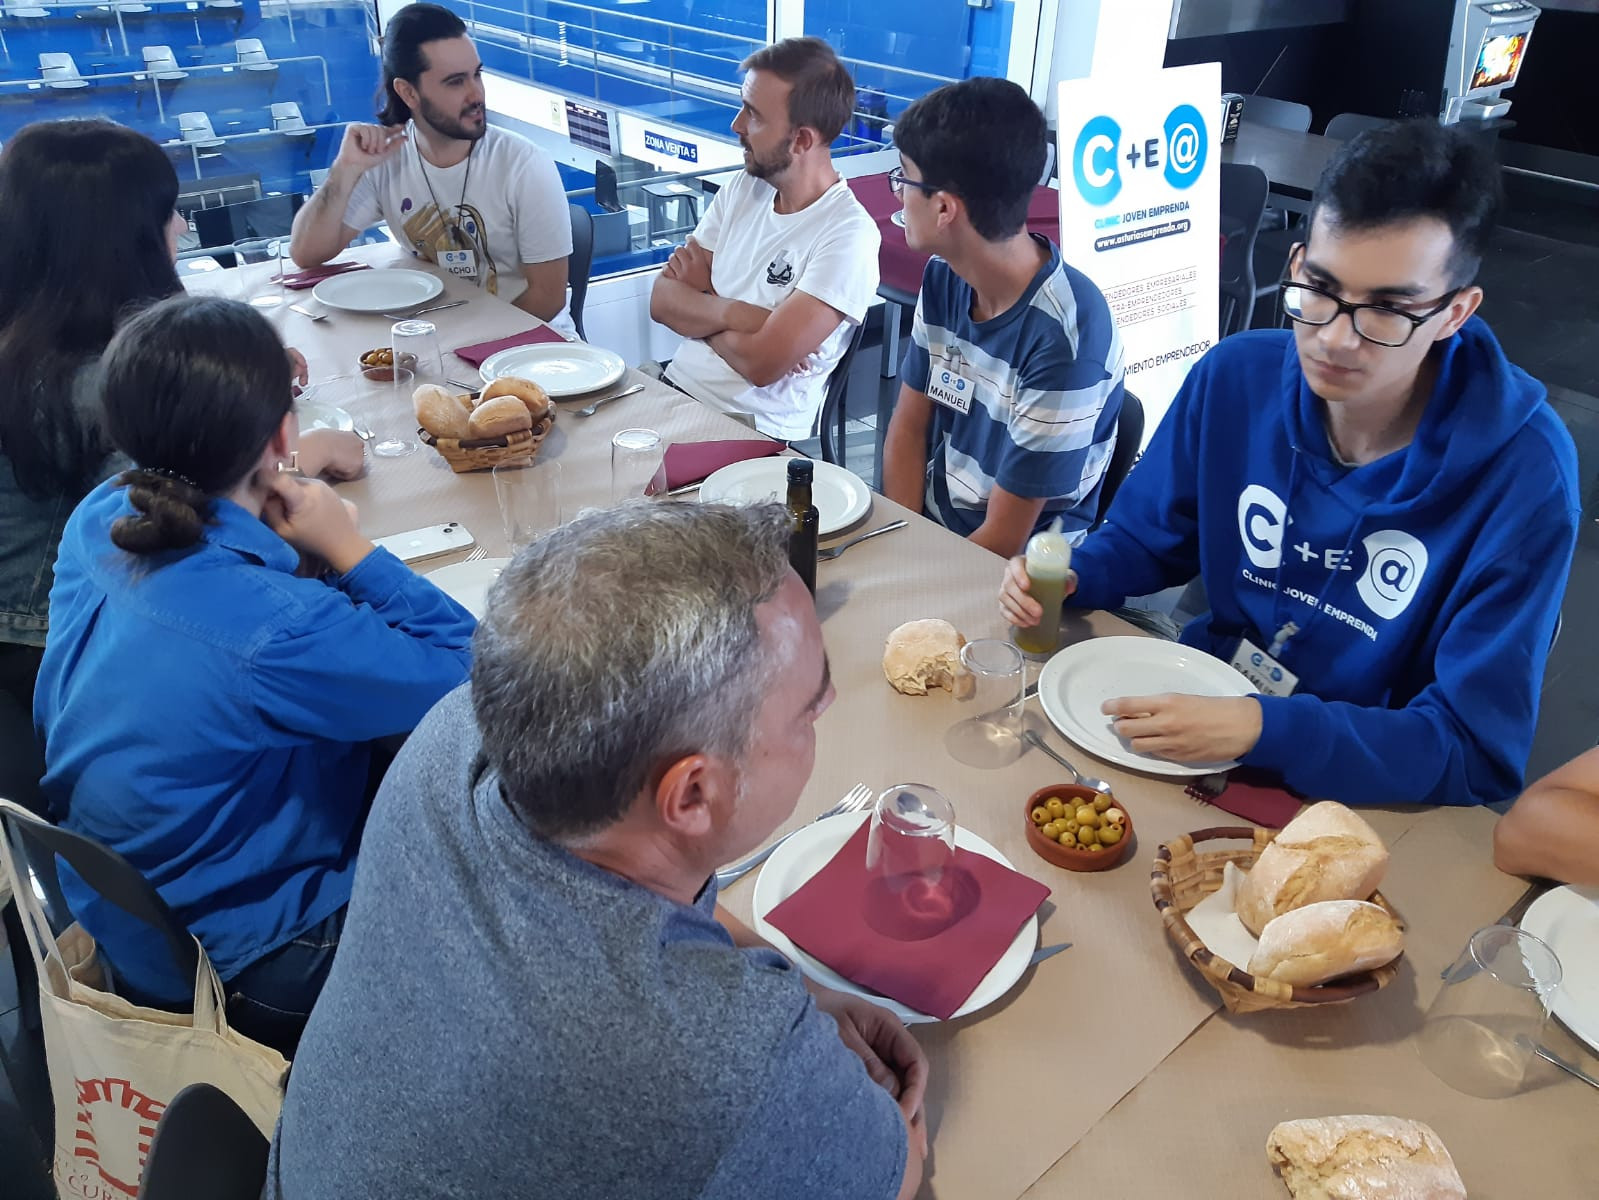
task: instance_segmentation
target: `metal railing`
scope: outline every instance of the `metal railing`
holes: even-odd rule
[[[0,88],[19,88],[36,91],[69,89],[80,81],[84,83],[123,79],[135,81],[150,80],[155,98],[159,123],[166,124],[166,119],[160,84],[164,82],[180,82],[171,78],[175,73],[185,75],[208,71],[249,75],[246,65],[235,62],[219,64],[201,64],[162,69],[146,67],[142,70],[82,74],[58,80],[46,78],[34,79],[0,80]],[[320,63],[327,105],[333,106],[328,65],[322,56],[310,55],[270,59],[261,64],[250,64],[258,67],[267,63],[276,65],[300,62]]]

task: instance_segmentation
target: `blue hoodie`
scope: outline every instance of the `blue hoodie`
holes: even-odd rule
[[[1574,549],[1580,509],[1574,445],[1536,381],[1509,363],[1486,325],[1475,317],[1434,351],[1440,373],[1411,445],[1357,469],[1339,465],[1326,437],[1321,405],[1301,371],[1291,333],[1259,330],[1226,339],[1198,363],[1114,502],[1108,520],[1073,555],[1080,582],[1070,605],[1103,609],[1201,576],[1212,608],[1184,629],[1181,641],[1228,660],[1244,635],[1264,650],[1286,621],[1300,626],[1279,658],[1300,680],[1293,696],[1260,698],[1263,733],[1244,763],[1274,771],[1299,792],[1352,804],[1473,804],[1504,800],[1519,792],[1536,721],[1543,672]]]

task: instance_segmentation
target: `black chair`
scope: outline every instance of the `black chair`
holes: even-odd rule
[[[1222,163],[1220,179],[1220,211],[1243,230],[1229,236],[1221,253],[1219,337],[1226,337],[1248,325],[1257,294],[1253,262],[1269,188],[1268,179],[1262,170],[1253,165]]]
[[[829,377],[819,418],[819,432],[822,460],[831,464],[844,465],[846,453],[847,400],[849,377],[853,361],[862,341],[865,327],[864,321],[855,325],[853,332],[842,356]]]
[[[1241,119],[1246,122],[1299,133],[1309,132],[1312,117],[1312,110],[1305,104],[1271,97],[1251,95],[1245,98]]]
[[[1276,303],[1279,285],[1286,275],[1288,261],[1294,245],[1305,240],[1308,235],[1306,220],[1302,217],[1285,229],[1263,229],[1257,237],[1252,258],[1254,285],[1254,311],[1247,321],[1249,328],[1269,328],[1279,326],[1282,322]]]
[[[604,212],[619,212],[624,210],[619,198],[618,180],[614,168],[606,163],[597,161],[595,165],[595,200]]]
[[[1328,123],[1325,130],[1326,137],[1342,141],[1350,140],[1358,134],[1390,123],[1387,119],[1356,113],[1345,112],[1335,115]]]
[[[185,987],[192,987],[199,961],[198,945],[190,932],[145,877],[117,852],[86,836],[52,825],[39,817],[0,810],[0,834],[22,848],[29,861],[59,856],[104,900],[160,933],[171,954],[174,968]]]
[[[1122,407],[1118,418],[1117,439],[1110,462],[1106,469],[1101,486],[1101,495],[1093,529],[1103,523],[1114,497],[1130,471],[1139,453],[1143,438],[1145,420],[1141,402],[1131,391],[1124,388]]]
[[[291,193],[207,208],[195,208],[191,215],[201,247],[228,248],[241,239],[287,236],[291,231],[294,218],[306,200],[302,193]],[[225,268],[233,265],[231,253],[213,255]]]
[[[594,227],[592,215],[587,209],[576,204],[569,204],[573,248],[568,260],[569,311],[579,337],[587,341],[583,320],[583,310],[592,265],[594,245]]]
[[[266,1182],[269,1141],[230,1096],[210,1084],[196,1083],[183,1088],[166,1107],[151,1142],[138,1191],[138,1200],[257,1200]]]

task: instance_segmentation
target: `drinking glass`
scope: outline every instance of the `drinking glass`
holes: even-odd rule
[[[366,384],[369,411],[366,415],[374,433],[370,446],[373,455],[381,457],[401,457],[417,451],[416,423],[412,401],[415,379],[412,370],[401,367],[368,367],[361,372]]]
[[[562,466],[554,460],[528,457],[502,463],[492,468],[492,476],[507,542],[511,553],[515,554],[542,533],[558,527],[562,521],[560,486]]]
[[[663,456],[662,436],[654,430],[641,428],[623,429],[613,436],[611,454],[611,498],[613,504],[644,494],[645,489],[661,467]]]
[[[1439,1078],[1459,1091],[1483,1098],[1504,1098],[1518,1092],[1547,1020],[1550,996],[1562,978],[1561,963],[1546,943],[1512,926],[1494,925],[1476,931],[1445,977],[1444,983],[1429,1009],[1416,1044],[1422,1060]]]
[[[904,940],[917,940],[943,929],[957,916],[954,873],[955,821],[952,803],[937,790],[924,784],[904,783],[886,788],[877,798],[870,822],[866,853],[867,887],[867,922],[881,933]]]
[[[961,647],[961,670],[956,679],[955,693],[961,718],[948,732],[944,743],[953,757],[968,765],[989,768],[1005,766],[1019,757],[1022,749],[1024,666],[1023,653],[1009,641],[998,639],[978,639]]]
[[[240,298],[259,309],[272,309],[286,303],[282,279],[282,262],[288,247],[288,239],[284,237],[244,239],[234,242],[232,248],[239,274]],[[272,264],[268,269],[260,264]]]
[[[413,371],[416,384],[441,384],[445,382],[445,373],[436,328],[433,322],[421,320],[402,320],[391,326],[391,347],[396,365]]]

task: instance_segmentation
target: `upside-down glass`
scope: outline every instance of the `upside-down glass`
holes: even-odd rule
[[[948,923],[954,917],[953,870],[955,850],[955,818],[952,803],[937,790],[924,784],[904,783],[891,786],[878,795],[871,819],[866,852],[867,903],[877,911],[863,914],[870,924],[882,931],[903,930],[907,939],[917,938]]]
[[[239,297],[258,309],[269,310],[286,303],[282,279],[282,263],[289,242],[286,237],[241,239],[231,245],[236,264]],[[272,264],[269,268],[261,264]]]
[[[373,431],[370,449],[377,457],[401,457],[417,451],[416,422],[412,400],[415,380],[412,370],[398,367],[370,367],[362,370],[366,393],[365,416]]]
[[[991,768],[1008,765],[1020,755],[1025,671],[1023,653],[1010,641],[999,639],[980,639],[963,645],[960,656],[961,667],[954,688],[960,720],[949,730],[944,743],[953,757],[968,765]]]
[[[560,463],[552,459],[529,457],[504,462],[492,468],[492,475],[509,552],[514,555],[541,534],[558,527],[562,521]]]
[[[1476,931],[1453,966],[1429,1009],[1416,1045],[1423,1062],[1444,1082],[1462,1092],[1484,1098],[1504,1098],[1518,1093],[1546,1023],[1551,994],[1560,982],[1563,970],[1554,952],[1540,939],[1512,926],[1494,925]]]
[[[402,320],[391,326],[391,348],[395,364],[410,369],[414,374],[416,384],[441,384],[445,382],[445,373],[436,328],[433,322],[422,320]]]
[[[619,431],[612,439],[611,462],[611,499],[613,504],[631,498],[641,496],[661,466],[663,457],[662,436],[652,429],[632,428]]]

